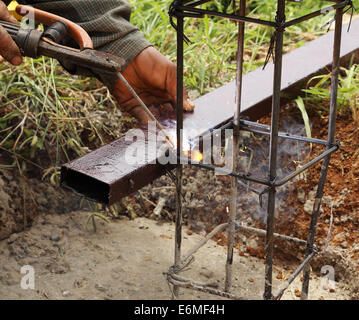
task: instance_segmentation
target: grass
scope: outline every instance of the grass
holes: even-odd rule
[[[107,89],[94,79],[70,76],[63,71],[56,61],[46,58],[40,58],[36,60],[26,59],[22,66],[15,68],[5,63],[0,66],[0,140],[1,160],[0,165],[4,168],[17,168],[21,174],[39,176],[56,184],[61,164],[119,137],[130,126],[134,124],[133,119],[122,116]],[[235,78],[237,26],[233,22],[222,19],[207,17],[199,20],[186,18],[185,32],[192,42],[185,47],[185,84],[192,98],[206,93]],[[147,38],[160,51],[176,63],[176,35],[169,23],[168,12],[169,0],[132,0],[133,13],[131,22],[140,28]],[[247,25],[245,43],[246,47],[244,68],[246,73],[262,65],[266,56],[272,31],[258,25]],[[333,12],[288,29],[285,40],[286,51],[296,48],[326,32],[326,28],[320,28],[333,17]],[[253,17],[274,20],[275,0],[248,0],[248,15]],[[287,18],[290,19],[328,5],[329,3],[315,0],[307,0],[300,4],[288,3]],[[211,1],[211,9],[221,8],[231,10],[229,1]],[[358,6],[359,0],[353,2]]]
[[[359,126],[359,64],[352,64],[348,69],[344,68],[340,69],[338,93],[338,101],[337,110],[339,114],[350,112],[354,121]],[[324,111],[326,114],[330,109],[325,105],[329,105],[330,97],[330,74],[328,75],[323,75],[312,78],[308,84],[308,88],[303,90],[306,94],[305,99],[307,108],[314,108],[318,111]],[[320,109],[318,109],[318,105],[321,105]]]
[[[121,115],[118,111],[112,98],[107,89],[99,85],[95,80],[88,78],[69,77],[58,66],[56,61],[45,58],[40,58],[36,60],[25,59],[25,63],[16,69],[4,64],[0,73],[0,149],[11,156],[8,160],[12,159],[12,165],[18,167],[20,171],[26,173],[27,169],[34,170],[34,163],[44,178],[47,177],[55,184],[61,163],[85,154],[91,146],[95,147],[119,136],[117,125]],[[107,115],[111,107],[113,120],[109,119]]]

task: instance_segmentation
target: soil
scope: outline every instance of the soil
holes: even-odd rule
[[[170,299],[171,295],[163,274],[173,263],[174,233],[174,211],[175,207],[173,182],[166,176],[158,179],[132,196],[124,199],[119,206],[123,214],[106,223],[100,218],[96,218],[97,232],[85,230],[88,212],[76,211],[80,206],[80,198],[36,179],[27,180],[8,170],[1,170],[0,175],[1,196],[0,219],[0,259],[0,299]],[[359,178],[359,130],[349,114],[342,114],[338,117],[337,136],[341,143],[341,149],[333,155],[328,175],[323,206],[317,230],[317,245],[322,251],[328,232],[331,209],[334,217],[329,247],[313,260],[310,299],[359,299],[359,189],[357,182]],[[202,169],[185,167],[183,192],[185,198],[184,223],[184,252],[215,226],[227,220],[229,203],[230,179]],[[306,239],[320,166],[320,163],[279,190],[276,218],[276,232],[300,238]],[[254,299],[262,298],[264,283],[264,238],[242,232],[237,235],[234,264],[234,293]],[[185,275],[216,288],[223,289],[226,248],[226,234],[220,233],[195,255],[195,261]],[[304,258],[304,247],[277,240],[275,245],[274,277],[275,293]],[[268,140],[242,133],[240,169],[249,171],[254,175],[263,174],[267,167],[267,152]],[[245,225],[265,229],[265,194],[261,204],[256,193],[248,191],[248,187],[241,187],[238,198],[238,221]],[[291,145],[283,142],[279,159],[280,174],[284,176],[319,153],[323,149],[315,145],[309,146],[303,144]],[[282,114],[282,129],[297,134],[303,134],[300,114],[290,106]],[[24,290],[20,288],[20,268],[24,265],[34,266],[36,274],[36,290]],[[310,116],[312,123],[312,137],[324,138],[328,119],[325,115],[312,112]],[[335,289],[322,284],[324,276],[321,272],[325,266],[333,266],[335,273]],[[284,299],[299,299],[302,278],[298,277],[284,295]],[[181,299],[213,299],[218,297],[186,289],[181,291]],[[162,201],[164,208],[155,214],[154,208]],[[269,118],[265,117],[260,121],[268,124]],[[251,188],[261,190],[259,186],[250,184]]]
[[[171,294],[163,273],[173,264],[174,246],[174,224],[159,222],[145,218],[128,219],[123,217],[108,224],[102,221],[97,222],[98,228],[96,233],[86,231],[84,226],[88,213],[74,212],[64,215],[46,215],[35,218],[33,225],[28,231],[15,234],[0,243],[1,262],[0,267],[0,299],[134,299],[138,300],[157,299],[169,299]],[[223,289],[226,248],[211,240],[195,256],[195,261],[183,275],[215,288]],[[264,269],[264,260],[246,255],[241,257],[236,249],[234,261],[235,265],[233,293],[253,299],[261,299],[264,285],[263,277]],[[351,299],[351,292],[345,284],[339,283],[331,290],[322,285],[321,276],[313,275],[311,285],[311,299]],[[20,286],[21,279],[20,268],[25,265],[31,265],[35,271],[35,289],[23,290]],[[289,276],[293,268],[285,264],[283,268],[274,268],[274,284],[279,288]],[[182,289],[179,299],[217,299],[219,297],[186,289]],[[204,234],[194,234],[184,227],[184,236],[183,247],[185,252],[201,239]],[[300,279],[297,279],[285,295],[283,299],[296,299],[300,290]]]
[[[0,170],[0,240],[5,239],[15,232],[19,232],[24,230],[24,226],[27,227],[35,217],[42,214],[55,213],[66,213],[70,210],[78,210],[80,207],[80,198],[77,196],[50,184],[39,180],[35,178],[28,178],[24,176],[20,176],[15,170]]]

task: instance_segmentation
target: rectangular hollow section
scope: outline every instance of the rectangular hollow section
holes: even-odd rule
[[[110,185],[85,174],[67,167],[63,166],[61,170],[61,186],[74,192],[78,194],[86,196],[86,198],[102,203],[107,203],[110,195]]]

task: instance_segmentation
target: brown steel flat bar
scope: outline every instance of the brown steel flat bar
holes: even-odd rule
[[[148,164],[130,165],[125,162],[125,152],[130,143],[123,137],[80,158],[62,166],[61,179],[62,185],[75,191],[91,199],[107,204],[114,204],[122,198],[140,189],[165,173],[165,168],[158,164]],[[283,59],[283,68],[293,71],[283,74],[282,81],[283,95],[281,99],[282,104],[286,103],[299,95],[308,80],[315,75],[327,73],[332,60],[333,33],[331,32],[285,55]],[[189,128],[188,135],[189,139],[203,134],[232,120],[236,109],[235,96],[235,83],[234,81],[194,101],[196,105],[195,113],[185,114],[184,121],[185,133]],[[243,77],[243,115],[248,116],[250,120],[254,121],[270,112],[272,92],[271,87],[273,70],[273,66],[270,62],[264,71],[260,68],[248,74]],[[349,61],[354,53],[355,61],[359,61],[359,20],[353,20],[350,33],[345,32],[348,26],[344,26],[341,54],[342,65]]]

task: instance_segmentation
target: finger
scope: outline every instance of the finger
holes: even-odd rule
[[[11,37],[1,25],[0,28],[0,53],[4,59],[8,61],[14,65],[18,65],[21,64],[22,60],[21,54],[19,49],[14,42]]]
[[[195,108],[195,104],[190,100],[186,91],[184,91],[184,97],[183,106],[183,110],[187,112],[193,112]]]
[[[145,125],[149,122],[153,120],[151,118],[142,107],[138,105],[134,107],[130,110],[128,112],[139,121],[142,125]]]
[[[9,15],[6,20],[5,18],[4,20],[5,20],[14,24],[19,24],[19,21],[10,14]]]
[[[160,89],[161,92],[152,91],[154,95],[169,96],[173,103],[177,106],[177,67],[172,62],[153,47],[149,47],[141,52],[134,60],[134,70],[141,70],[141,77],[144,83],[147,84],[148,88],[156,89]],[[186,90],[184,90],[183,110],[188,111],[193,111],[194,105],[192,101],[188,97]]]
[[[3,1],[0,1],[0,19],[3,20],[10,22],[18,23],[17,22],[17,20],[13,17],[12,17],[7,8],[7,7]],[[15,22],[14,21],[15,19]]]
[[[4,62],[5,60],[0,54],[0,63]]]
[[[175,114],[173,106],[171,103],[164,103],[160,105],[159,110],[160,108],[160,113],[161,117],[168,118],[175,116]]]
[[[169,70],[167,74],[166,87],[167,92],[169,93],[174,104],[177,105],[177,69],[176,67],[173,63],[169,68]],[[183,110],[189,112],[193,112],[195,107],[194,103],[190,100],[187,92],[184,88],[183,93]]]

